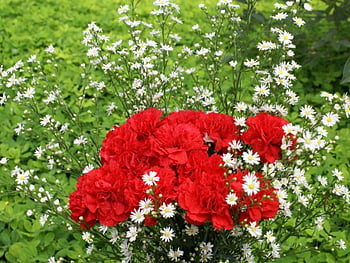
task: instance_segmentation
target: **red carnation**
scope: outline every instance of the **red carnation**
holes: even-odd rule
[[[188,159],[188,152],[195,150],[206,150],[207,146],[203,144],[203,139],[197,127],[191,124],[186,124],[170,125],[165,123],[155,131],[154,135],[155,139],[155,146],[154,150],[159,156],[161,165],[165,166],[169,166],[181,164],[185,164]]]
[[[178,199],[180,207],[186,210],[186,221],[193,224],[198,225],[204,224],[206,221],[210,221],[215,229],[232,229],[234,225],[229,206],[226,202],[225,199],[228,193],[228,190],[225,184],[226,180],[223,174],[224,170],[219,166],[222,161],[220,156],[216,154],[210,157],[207,157],[207,161],[201,170],[194,170],[191,178],[184,178],[180,183],[178,194]]]
[[[151,156],[153,152],[151,152],[153,140],[152,136],[160,123],[160,118],[163,111],[151,108],[150,108],[135,114],[129,118],[127,122],[119,127],[115,126],[113,130],[108,133],[105,140],[102,143],[102,147],[100,153],[102,160],[102,164],[107,163],[111,160],[117,161],[121,154],[136,153],[136,155],[142,155]]]
[[[162,124],[176,125],[181,124],[188,124],[188,123],[198,126],[197,124],[200,117],[206,115],[205,113],[201,111],[183,110],[182,111],[174,112],[167,116],[162,120]]]
[[[102,224],[109,226],[117,225],[128,218],[133,209],[137,207],[139,200],[143,199],[145,190],[145,187],[141,179],[135,177],[131,177],[116,167],[103,166],[80,177],[77,186],[77,190],[72,193],[70,197],[70,208],[72,212],[71,218],[78,222],[81,216],[90,228],[97,219]]]
[[[281,149],[282,139],[285,135],[282,127],[290,122],[280,117],[268,114],[269,113],[260,113],[253,117],[249,117],[246,123],[249,127],[247,131],[243,133],[242,138],[243,142],[251,146],[254,152],[257,152],[263,162],[273,163],[280,158],[280,153]]]
[[[239,140],[239,131],[238,127],[234,124],[234,120],[232,116],[227,115],[219,113],[210,113],[205,115],[201,115],[198,121],[198,125],[204,139],[204,142],[214,144],[214,152],[226,152],[227,147],[229,146],[229,142],[231,142],[234,140]]]

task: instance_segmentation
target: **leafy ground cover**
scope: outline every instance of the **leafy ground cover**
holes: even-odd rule
[[[1,23],[0,28],[0,63],[7,67],[26,56],[37,53],[52,44],[57,48],[59,63],[63,63],[64,68],[59,75],[62,85],[73,101],[78,98],[77,87],[72,84],[77,82],[80,72],[79,68],[85,52],[81,44],[82,32],[90,21],[96,21],[105,31],[107,35],[116,35],[121,39],[127,34],[119,24],[117,17],[117,8],[120,1],[98,1],[94,0],[60,1],[35,1],[3,0],[0,4]],[[78,262],[85,262],[84,244],[79,233],[68,233],[65,226],[58,223],[43,231],[39,221],[45,219],[32,216],[27,207],[33,207],[33,201],[24,197],[20,192],[16,191],[11,178],[1,177],[0,226],[0,262],[45,262],[55,252],[56,257],[65,257]],[[300,60],[308,70],[301,75],[297,86],[301,90],[305,89],[304,101],[316,105],[322,104],[314,95],[318,90],[339,91],[347,91],[349,86],[340,86],[343,66],[347,58],[344,54],[349,50],[349,33],[346,37],[344,26],[334,21],[327,21],[323,17],[319,22],[310,25],[309,29],[305,29],[305,35],[299,36],[299,43],[307,43],[299,49],[306,49]],[[341,235],[339,230],[349,229],[349,216],[341,211],[335,211],[334,217],[326,222],[324,230],[317,234],[311,232],[301,233],[299,240],[290,240],[285,243],[285,250],[290,250],[290,254],[279,262],[349,262],[349,249],[334,252],[336,246],[323,245],[323,241],[330,236],[350,241],[349,237]],[[0,159],[4,156],[28,167],[43,168],[41,163],[31,160],[29,151],[35,141],[40,141],[40,133],[32,142],[9,136],[21,120],[14,117],[15,108],[0,109],[1,132]],[[337,158],[328,155],[327,167],[315,168],[315,174],[320,173],[320,169],[329,169],[339,167],[349,170],[350,164],[350,152],[349,123],[344,121],[339,125],[341,140],[337,149]],[[186,23],[191,20],[201,23],[196,12],[199,1],[187,1],[181,8]],[[60,180],[63,189],[68,195],[74,186],[75,178],[62,176]],[[145,17],[151,8],[152,1],[147,1],[142,7]],[[294,243],[302,243],[306,249],[297,251],[293,250]],[[332,57],[336,63],[323,63],[324,56]],[[268,7],[265,1],[261,1],[260,6],[263,14]],[[328,7],[325,3],[317,1],[315,9]],[[48,180],[57,180],[55,176],[48,174]],[[330,30],[338,24],[338,33]],[[211,0],[200,1],[210,6]],[[328,38],[320,42],[325,33]],[[318,59],[310,61],[314,54]],[[349,174],[345,172],[344,177],[349,178]],[[191,41],[190,32],[187,41]],[[310,35],[310,31],[318,32]],[[289,222],[291,228],[294,223]],[[324,30],[315,30],[321,27]],[[331,52],[328,46],[332,46]]]

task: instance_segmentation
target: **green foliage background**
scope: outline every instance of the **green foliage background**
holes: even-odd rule
[[[103,28],[107,35],[112,34],[118,38],[125,38],[126,34],[125,30],[118,21],[117,7],[126,1],[116,0],[0,0],[0,64],[7,68],[20,59],[24,60],[33,54],[39,53],[52,43],[63,67],[60,76],[64,90],[75,93],[74,86],[80,73],[79,67],[85,60],[85,49],[81,43],[83,31],[89,22],[94,21]],[[340,85],[344,65],[350,54],[350,41],[348,1],[319,0],[314,2],[314,11],[312,15],[312,21],[296,39],[297,51],[297,61],[303,65],[296,87],[304,102],[319,106],[322,102],[314,95],[323,90],[334,92],[349,92],[349,84]],[[46,262],[50,256],[62,257],[78,262],[85,262],[84,243],[79,232],[67,232],[65,226],[59,222],[42,230],[37,218],[25,216],[25,212],[35,204],[14,189],[13,180],[0,173],[0,262]],[[350,215],[339,211],[334,218],[327,220],[325,230],[318,234],[310,233],[300,233],[300,239],[287,240],[283,246],[289,252],[281,262],[350,262]],[[15,108],[11,110],[0,107],[0,159],[4,156],[25,167],[25,165],[40,168],[40,163],[30,159],[32,143],[10,136],[20,119],[14,116]],[[349,170],[350,164],[350,139],[349,135],[350,123],[343,121],[339,126],[338,132],[341,137],[336,157],[328,156],[327,166],[319,169],[342,167]],[[189,27],[200,22],[198,4],[214,5],[216,1],[208,0],[178,0],[185,23]],[[337,250],[334,245],[325,242],[329,236],[346,240],[349,247],[345,250]],[[274,2],[270,0],[258,1],[259,11],[265,15]],[[139,8],[145,17],[151,9],[153,0],[144,0]],[[60,178],[68,194],[74,186],[74,179]],[[294,250],[296,244],[301,244],[305,249]],[[185,41],[191,41],[191,35],[183,35]],[[347,230],[347,237],[339,230]],[[55,179],[49,173],[47,178]],[[350,181],[348,171],[346,181]],[[24,165],[23,159],[27,161]]]

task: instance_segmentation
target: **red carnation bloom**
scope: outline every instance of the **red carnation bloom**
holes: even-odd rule
[[[188,152],[195,150],[206,150],[207,146],[203,144],[203,139],[198,129],[194,125],[190,124],[186,124],[170,125],[165,123],[155,131],[154,135],[155,139],[155,146],[154,151],[158,154],[160,159],[160,163],[162,166],[169,167],[173,165],[184,164],[188,161]]]
[[[204,142],[214,144],[214,151],[218,153],[219,152],[226,152],[227,147],[229,146],[229,142],[231,142],[234,140],[239,140],[239,131],[238,127],[234,124],[234,120],[232,116],[227,115],[219,113],[210,113],[205,115],[201,115],[198,121],[198,125],[204,139]]]
[[[175,173],[173,169],[167,168],[155,167],[151,167],[151,168],[145,171],[144,174],[149,172],[151,171],[156,172],[158,177],[159,177],[159,182],[158,180],[157,185],[154,190],[154,193],[148,197],[152,199],[154,195],[158,198],[161,194],[161,198],[157,200],[153,200],[158,202],[158,205],[162,205],[163,203],[167,204],[177,200],[177,192],[178,180]]]
[[[251,145],[253,151],[259,153],[260,159],[264,162],[273,163],[280,158],[280,147],[282,143],[282,139],[285,134],[282,127],[290,122],[280,117],[268,114],[269,113],[260,113],[253,117],[249,117],[246,123],[249,127],[247,131],[242,134],[242,139],[245,144]]]
[[[162,114],[162,111],[156,109],[150,108],[141,112],[131,116],[126,123],[118,127],[115,126],[113,130],[108,133],[105,140],[102,143],[100,154],[103,164],[107,163],[111,160],[115,161],[119,159],[120,155],[129,153],[130,152],[140,155],[152,156],[153,140],[152,136],[160,123],[160,118]]]
[[[71,217],[74,221],[79,222],[81,217],[83,218],[83,219],[80,225],[83,228],[88,228],[93,226],[96,222],[97,218],[96,214],[91,212],[87,207],[85,203],[84,197],[84,193],[80,190],[76,190],[70,194],[69,199],[69,208],[71,211]]]
[[[71,216],[73,220],[78,221],[81,216],[90,228],[97,219],[102,224],[109,226],[117,225],[128,218],[133,209],[137,207],[139,200],[144,198],[145,187],[141,179],[135,177],[131,177],[124,173],[117,167],[111,167],[103,166],[88,173],[80,177],[77,186],[77,190],[72,193],[70,197],[70,209],[73,211]]]
[[[239,215],[238,222],[243,223],[258,222],[263,219],[273,218],[278,211],[279,206],[278,199],[275,193],[274,194],[275,189],[271,187],[269,181],[264,180],[262,173],[260,172],[255,173],[255,176],[259,178],[260,184],[260,191],[256,194],[249,196],[245,194],[242,185],[244,182],[242,178],[250,172],[247,170],[242,171],[238,170],[235,174],[233,174],[228,177],[230,189],[235,193],[239,201],[237,205],[233,206],[234,213]]]
[[[201,170],[194,170],[194,174],[189,178],[184,178],[180,183],[178,194],[178,199],[180,207],[186,210],[186,221],[193,224],[198,225],[204,224],[206,221],[210,221],[215,229],[232,229],[234,225],[229,206],[226,202],[225,199],[228,193],[227,187],[225,186],[226,180],[223,174],[224,170],[219,166],[222,161],[220,156],[216,154],[210,157],[207,157],[207,162],[205,166],[203,166]]]
[[[205,113],[201,111],[183,110],[182,111],[174,112],[167,116],[162,120],[162,124],[176,125],[181,124],[187,124],[189,123],[194,125],[197,126],[198,120],[201,116],[205,116],[206,115]]]

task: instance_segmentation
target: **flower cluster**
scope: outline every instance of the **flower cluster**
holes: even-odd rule
[[[350,115],[350,101],[348,95],[320,93],[328,101],[321,106],[298,105],[299,97],[294,90],[299,64],[294,59],[294,32],[304,25],[303,12],[312,8],[307,1],[289,1],[274,4],[275,9],[261,39],[251,42],[245,29],[258,27],[253,20],[255,1],[248,1],[240,7],[231,0],[219,0],[215,6],[198,5],[206,18],[191,27],[192,40],[174,30],[183,23],[177,5],[168,0],[157,0],[148,22],[141,21],[134,9],[139,1],[119,7],[118,12],[129,34],[129,41],[122,39],[115,40],[92,21],[85,30],[83,42],[89,62],[81,65],[81,82],[68,94],[57,82],[58,62],[55,58],[55,48],[51,45],[46,49],[43,62],[35,54],[7,69],[0,67],[0,103],[12,113],[23,113],[11,127],[19,144],[29,140],[34,147],[24,146],[23,152],[32,151],[31,162],[19,163],[10,151],[0,159],[0,163],[8,173],[16,191],[22,192],[36,203],[25,215],[31,219],[36,218],[42,227],[64,224],[64,231],[79,231],[87,245],[86,254],[93,254],[99,261],[119,259],[123,262],[170,262],[256,262],[297,254],[294,249],[304,250],[305,236],[315,232],[306,245],[315,246],[312,242],[323,243],[322,252],[331,244],[345,251],[347,240],[343,232],[330,230],[331,217],[349,210],[350,196],[346,159],[340,167],[332,158],[337,155],[335,128],[341,127]],[[71,192],[78,176],[76,190]],[[53,256],[48,262],[56,262]]]
[[[137,225],[130,227],[126,235],[130,242],[135,241],[138,233],[137,226],[143,224],[147,227],[157,226],[158,221],[180,215],[188,225],[201,226],[209,221],[215,230],[231,230],[239,226],[247,227],[248,232],[256,238],[262,234],[256,233],[260,220],[273,218],[280,208],[276,190],[260,168],[264,165],[282,159],[281,150],[282,140],[293,135],[285,132],[283,128],[289,123],[282,118],[264,112],[247,119],[248,130],[239,129],[233,117],[219,113],[205,113],[201,111],[184,111],[174,112],[162,119],[162,111],[150,108],[130,117],[127,122],[109,132],[103,142],[100,153],[102,166],[85,174],[78,179],[77,188],[69,197],[69,207],[72,212],[71,217],[85,228],[91,227],[98,222],[105,226],[114,226],[128,221]],[[175,235],[173,228],[162,228],[160,239],[166,242],[172,241]]]
[[[160,215],[165,218],[173,216],[176,203],[186,212],[185,221],[198,226],[210,221],[215,229],[232,229],[235,224],[234,219],[241,224],[258,222],[262,219],[274,218],[279,206],[275,190],[261,172],[242,170],[243,166],[238,159],[242,156],[246,163],[253,164],[254,156],[260,156],[262,162],[271,163],[281,158],[280,149],[285,134],[282,127],[289,123],[282,118],[265,113],[249,118],[247,122],[249,129],[241,134],[232,117],[223,114],[186,111],[175,112],[161,120],[162,111],[151,108],[132,116],[126,123],[109,132],[100,151],[103,166],[85,174],[79,178],[76,191],[71,194],[69,202],[73,220],[81,221],[83,225],[90,227],[98,221],[105,226],[114,226],[126,220],[133,214],[135,221],[139,223],[145,220],[146,225],[156,224],[156,220]],[[254,155],[241,152],[241,141],[252,147]]]

